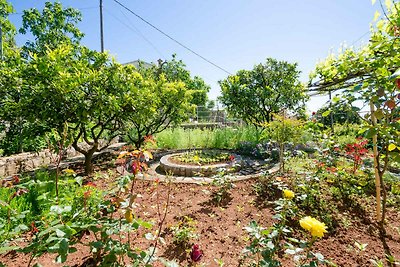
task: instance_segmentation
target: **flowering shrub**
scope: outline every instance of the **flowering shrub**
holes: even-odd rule
[[[352,173],[355,174],[362,162],[363,158],[367,156],[368,150],[366,147],[367,143],[368,145],[368,140],[364,140],[360,138],[358,138],[359,142],[355,143],[346,144],[345,149],[346,155],[352,159],[353,161],[353,166]]]
[[[296,208],[292,200],[295,196],[294,192],[286,189],[281,192],[284,197],[275,201],[275,209],[276,214],[272,217],[277,221],[269,228],[264,228],[260,226],[253,220],[245,229],[248,233],[250,238],[250,245],[245,248],[244,253],[246,254],[249,267],[250,266],[269,266],[274,267],[281,266],[278,253],[282,252],[284,243],[283,240],[293,231],[287,224],[288,219],[293,217],[296,212]]]

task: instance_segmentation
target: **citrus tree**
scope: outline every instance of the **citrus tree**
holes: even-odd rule
[[[122,126],[123,112],[129,111],[124,100],[130,94],[129,90],[137,90],[130,81],[132,72],[121,65],[110,60],[108,55],[89,50],[81,47],[79,56],[75,53],[77,48],[66,44],[53,50],[49,50],[41,56],[33,55],[31,60],[27,61],[22,73],[23,83],[21,93],[21,98],[18,104],[24,118],[32,123],[45,123],[49,129],[56,129],[58,133],[63,133],[66,122],[68,125],[67,138],[75,149],[85,156],[85,170],[88,175],[93,171],[92,158],[94,153],[106,148],[111,140],[119,134],[119,130]]]
[[[81,40],[84,35],[76,25],[81,21],[82,16],[79,10],[70,7],[65,9],[60,2],[46,2],[43,10],[41,11],[35,8],[28,9],[23,12],[23,17],[22,26],[19,30],[20,33],[25,34],[29,33],[34,36],[34,40],[28,40],[23,47],[24,53],[26,57],[29,57],[29,53],[33,53],[37,55],[41,55],[46,53],[48,49],[55,49],[61,44],[69,44],[73,46],[79,46]]]
[[[400,3],[385,1],[386,8],[382,8],[383,16],[377,11],[375,15],[373,27],[371,27],[371,33],[370,42],[358,50],[351,48],[346,49],[336,56],[331,55],[324,61],[318,64],[311,76],[311,90],[326,91],[331,91],[339,89],[345,89],[342,95],[350,104],[357,100],[364,102],[365,107],[369,108],[369,112],[364,118],[364,134],[373,140],[374,165],[376,184],[377,212],[377,219],[383,226],[386,208],[386,189],[384,185],[383,176],[388,167],[390,159],[399,162],[400,132],[399,108],[400,96],[399,90],[400,86],[399,71],[400,61]]]
[[[169,82],[182,82],[186,88],[191,94],[190,103],[197,106],[205,106],[208,98],[207,93],[209,92],[210,88],[201,77],[197,76],[192,76],[189,70],[186,69],[186,66],[182,60],[178,60],[174,53],[171,60],[159,60],[157,65],[153,64],[149,66],[147,65],[139,64],[138,71],[145,77],[156,79],[160,78],[163,74],[164,79]]]
[[[79,14],[70,9],[62,9],[59,3],[47,3],[42,13],[34,9],[24,12],[24,30],[29,30],[35,38],[35,42],[29,42],[20,50],[16,49],[14,54],[10,54],[2,65],[1,72],[6,75],[1,77],[0,81],[4,82],[4,87],[0,91],[3,96],[0,103],[4,108],[0,116],[11,124],[13,117],[20,118],[22,123],[33,125],[35,130],[27,130],[31,138],[48,133],[56,133],[59,137],[66,133],[66,142],[85,156],[85,170],[88,175],[93,171],[92,160],[94,153],[107,147],[111,139],[118,135],[122,125],[123,112],[133,112],[133,108],[128,108],[126,98],[130,97],[137,88],[134,81],[137,77],[134,73],[133,68],[125,67],[111,60],[107,54],[93,51],[80,45],[79,40],[80,35],[74,25],[75,18]],[[135,100],[139,100],[138,94],[135,93]]]
[[[264,64],[258,64],[251,70],[241,70],[225,79],[219,82],[222,92],[221,101],[232,115],[242,119],[247,123],[255,125],[258,128],[262,123],[271,121],[273,114],[277,114],[284,109],[295,112],[304,108],[304,103],[307,98],[304,87],[299,80],[300,71],[297,70],[297,63],[292,64],[285,61],[278,61],[269,57]]]
[[[171,125],[179,123],[186,119],[193,106],[190,102],[192,98],[191,90],[188,89],[185,83],[173,81],[169,82],[164,74],[155,76],[151,74],[142,75],[136,72],[138,79],[136,83],[140,95],[135,97],[131,97],[127,107],[133,111],[128,113],[124,118],[127,123],[125,125],[128,139],[139,149],[147,137],[162,131]]]

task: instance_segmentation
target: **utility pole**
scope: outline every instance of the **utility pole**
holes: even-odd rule
[[[103,26],[103,0],[100,0],[100,30],[101,46],[101,52],[104,52],[104,43]]]

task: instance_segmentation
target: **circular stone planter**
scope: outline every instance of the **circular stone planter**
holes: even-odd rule
[[[235,158],[233,161],[225,163],[214,164],[197,166],[198,165],[191,165],[179,164],[171,161],[170,159],[175,156],[183,154],[184,153],[174,153],[176,154],[171,154],[163,156],[160,160],[160,167],[165,173],[170,174],[177,176],[191,177],[196,176],[208,177],[217,174],[221,169],[225,169],[226,172],[235,172],[239,170],[242,164],[242,159],[240,155],[232,154]]]

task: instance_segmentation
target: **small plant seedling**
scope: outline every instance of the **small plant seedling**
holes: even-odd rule
[[[222,259],[214,259],[214,260],[218,265],[219,267],[223,267],[225,265]]]
[[[230,192],[235,186],[233,182],[232,181],[231,176],[227,175],[223,172],[222,172],[215,176],[213,180],[212,185],[216,186],[218,189],[212,193],[212,197],[214,201],[218,204],[220,204],[224,202],[225,201],[229,201],[230,196]]]
[[[195,232],[196,230],[195,226],[196,222],[192,218],[188,216],[184,216],[176,225],[170,227],[171,230],[173,234],[173,242],[177,244],[185,245],[189,245],[190,241],[198,238],[198,236]]]
[[[360,243],[357,241],[355,241],[354,246],[355,247],[361,252],[365,251],[365,250],[368,245],[368,243]]]
[[[385,264],[383,263],[384,262],[378,259],[370,259],[370,261],[373,265],[375,267],[385,267]]]

